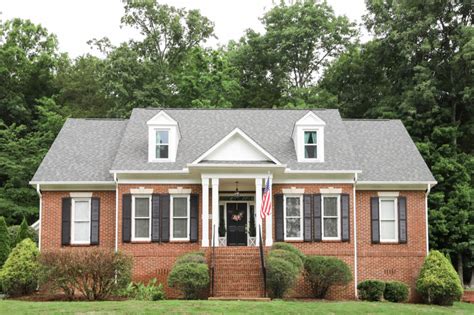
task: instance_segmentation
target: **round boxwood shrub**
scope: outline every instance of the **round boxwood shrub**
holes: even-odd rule
[[[284,250],[292,252],[298,256],[299,258],[300,256],[301,261],[304,262],[306,257],[302,252],[292,245],[288,243],[281,242],[277,242],[272,245],[272,250],[278,250],[276,249],[283,250]]]
[[[273,298],[282,298],[285,294],[293,285],[298,276],[299,272],[296,266],[292,264],[292,263],[281,258],[273,257],[269,257],[266,262],[267,274],[267,286],[270,292],[270,296]]]
[[[295,252],[280,249],[270,250],[268,257],[271,258],[279,258],[289,262],[295,266],[300,273],[303,269],[304,265],[303,266],[303,262],[299,256],[294,253]]]
[[[346,263],[339,259],[331,257],[317,256],[307,256],[304,265],[306,276],[310,283],[314,297],[319,298],[324,298],[326,295],[330,287],[338,285],[345,285],[352,280],[352,274],[350,268]]]
[[[0,283],[4,293],[15,296],[33,293],[32,292],[36,289],[38,282],[38,278],[40,267],[37,259],[39,252],[34,242],[28,238],[22,241],[13,249],[0,272]]]
[[[385,300],[392,302],[398,303],[399,302],[405,302],[408,298],[409,290],[408,286],[404,283],[397,281],[390,281],[385,283],[385,290],[383,295]]]
[[[428,255],[425,260],[416,283],[416,289],[426,303],[450,306],[456,301],[460,300],[463,294],[463,290],[457,274],[450,262],[441,252],[433,250]]]
[[[367,280],[360,282],[357,287],[358,291],[358,295],[359,299],[369,301],[381,301],[384,294],[385,286],[385,282],[377,280]]]
[[[205,264],[207,263],[203,252],[190,252],[192,253],[188,253],[182,256],[177,259],[176,264],[189,263],[198,263]]]
[[[208,288],[209,282],[209,272],[207,264],[190,262],[186,262],[184,263],[179,263],[175,264],[173,268],[168,277],[168,285],[173,288],[180,290],[183,294],[185,299],[196,299],[200,298],[203,294],[204,290]]]

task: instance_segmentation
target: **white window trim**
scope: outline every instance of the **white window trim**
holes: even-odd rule
[[[380,197],[379,200],[379,224],[380,242],[385,243],[398,243],[399,241],[398,228],[398,198],[394,197]],[[381,230],[381,222],[384,221],[389,221],[387,220],[382,220],[381,211],[382,206],[381,208],[382,201],[393,201],[394,205],[394,209],[395,231],[395,238],[393,239],[383,239],[381,235],[382,235]]]
[[[341,212],[340,195],[338,194],[326,194],[321,196],[321,227],[322,240],[341,240]],[[324,217],[325,219],[324,210],[324,202],[325,198],[335,198],[333,197],[337,198],[337,205],[336,203],[337,209],[337,236],[335,237],[325,237],[324,234]],[[332,216],[327,216],[330,218],[335,218]]]
[[[132,241],[151,241],[151,226],[152,220],[151,216],[152,212],[152,200],[151,195],[132,195],[132,229],[131,227],[132,235]],[[135,237],[135,202],[136,198],[148,198],[149,200],[149,230],[148,237]],[[141,217],[139,218],[143,218],[145,217]]]
[[[171,130],[170,128],[156,127],[157,128],[152,128],[153,132],[153,144],[154,148],[153,153],[153,161],[162,162],[171,161]],[[161,144],[163,145],[167,145],[168,147],[168,158],[157,158],[156,155],[156,149],[159,144],[156,143],[156,133],[159,131],[166,131],[168,134],[168,143]]]
[[[303,195],[299,194],[285,194],[284,197],[283,211],[284,223],[284,240],[287,241],[303,241]],[[300,236],[298,237],[287,237],[287,231],[286,227],[287,225],[286,220],[287,222],[286,207],[286,202],[288,197],[291,198],[299,198],[300,200]]]
[[[171,195],[170,198],[170,241],[189,241],[190,239],[190,195],[177,194],[175,195]],[[183,238],[180,238],[174,237],[173,229],[174,211],[174,198],[186,198],[187,200],[187,217],[186,215],[187,221],[187,236]],[[176,217],[182,219],[185,217]]]
[[[90,234],[91,214],[91,198],[77,197],[75,198],[71,198],[71,244],[76,245],[90,245]],[[87,201],[89,205],[89,221],[88,219],[89,225],[89,240],[87,241],[75,241],[74,238],[75,232],[74,227],[75,219],[74,221],[75,215],[75,203],[79,201],[80,202]],[[80,221],[83,222],[87,222],[85,221]]]
[[[322,126],[302,128],[300,138],[301,136],[300,157],[299,162],[324,162],[324,127]],[[304,136],[305,132],[310,132],[312,131],[316,132],[316,144],[310,146],[316,146],[316,150],[317,158],[305,158],[305,138]]]

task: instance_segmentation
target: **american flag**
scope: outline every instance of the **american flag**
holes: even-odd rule
[[[263,220],[266,216],[271,215],[272,204],[271,200],[270,183],[270,178],[267,178],[266,184],[265,187],[262,198],[262,205],[260,215]]]

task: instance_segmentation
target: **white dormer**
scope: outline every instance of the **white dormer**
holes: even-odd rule
[[[177,122],[163,111],[161,111],[147,122],[148,128],[148,162],[175,162],[178,145],[180,138]]]
[[[324,128],[326,123],[314,113],[310,111],[303,117],[295,123],[292,136],[294,143],[298,162],[324,162]]]

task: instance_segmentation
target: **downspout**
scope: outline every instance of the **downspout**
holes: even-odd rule
[[[431,188],[431,185],[429,184],[428,183],[427,188],[425,195],[425,218],[426,232],[425,230],[426,236],[426,248],[427,256],[429,253],[429,233],[428,214],[428,196],[430,192]]]
[[[115,252],[118,252],[118,182],[116,173],[113,173],[113,177],[116,185],[115,193],[116,193],[115,209],[116,207],[115,216]]]
[[[357,173],[355,173],[353,188],[353,208],[354,234],[354,280],[355,298],[358,299],[358,293],[357,289],[358,281],[358,265],[357,244],[357,226],[356,205],[356,191],[357,177]]]
[[[42,195],[40,189],[40,184],[37,184],[36,186],[36,190],[39,197],[39,218],[38,237],[38,249],[40,252],[41,248],[41,235],[42,217]]]

